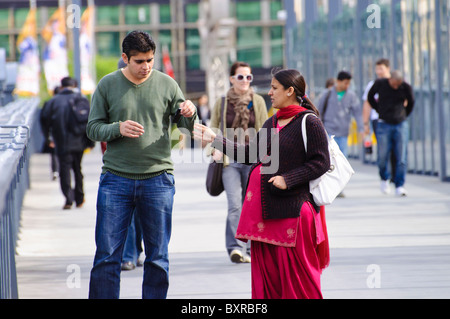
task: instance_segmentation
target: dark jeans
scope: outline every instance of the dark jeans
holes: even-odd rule
[[[133,211],[139,216],[141,224],[146,258],[144,264],[144,271],[142,289],[142,299],[163,299],[167,297],[169,271],[168,246],[171,234],[173,199],[175,192],[174,177],[167,173],[145,180],[134,180],[117,176],[111,173],[101,174],[97,203],[97,218],[95,235],[97,248],[93,267],[91,271],[89,298],[102,299],[120,298],[120,280],[121,264],[124,246]]]
[[[83,152],[71,152],[62,155],[58,155],[59,163],[59,170],[60,184],[62,192],[66,199],[66,205],[72,205],[74,200],[77,205],[83,203],[84,199],[83,182],[83,175],[81,171],[81,163],[83,155]],[[71,169],[74,173],[75,184],[75,188],[72,190],[71,183]]]
[[[391,178],[391,174],[389,171],[388,163],[390,158],[391,151],[395,157],[395,176],[392,177],[396,187],[404,187],[407,168],[407,147],[409,139],[409,125],[407,121],[395,125],[386,123],[380,121],[377,126],[378,158],[378,164],[380,176],[382,180],[386,181]]]

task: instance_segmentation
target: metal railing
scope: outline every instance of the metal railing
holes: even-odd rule
[[[30,157],[42,143],[42,135],[38,123],[39,115],[39,99],[20,99],[0,108],[0,299],[13,299],[18,298],[17,273],[16,274],[15,255],[16,246],[19,230],[22,204],[24,196],[30,184],[29,179],[28,166]]]

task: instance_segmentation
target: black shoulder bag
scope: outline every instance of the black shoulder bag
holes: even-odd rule
[[[213,160],[212,160],[208,167],[206,179],[206,187],[207,191],[210,195],[215,197],[220,195],[224,190],[224,188],[222,180],[223,162],[219,163]],[[221,116],[220,127],[222,133],[223,131],[223,120],[224,122],[223,116],[225,101],[225,97],[222,97],[221,112]]]

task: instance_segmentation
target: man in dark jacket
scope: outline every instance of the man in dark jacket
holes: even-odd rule
[[[60,173],[60,183],[62,192],[66,199],[63,209],[71,209],[74,201],[77,207],[82,207],[84,202],[83,179],[81,168],[81,163],[84,150],[88,147],[88,140],[85,132],[82,134],[74,134],[69,128],[72,115],[72,107],[74,102],[77,98],[86,99],[78,92],[77,85],[77,81],[69,77],[61,79],[61,91],[51,99],[43,110],[41,115],[42,127],[46,141],[50,141],[49,138],[50,131],[52,135],[56,153],[59,160]],[[71,189],[71,170],[73,170],[75,179],[75,188]]]
[[[409,125],[407,119],[412,112],[415,104],[414,96],[412,87],[404,81],[403,74],[399,71],[393,71],[390,79],[380,79],[375,82],[368,94],[368,101],[373,109],[377,111],[379,115],[377,127],[378,155],[378,163],[381,180],[381,191],[386,194],[390,193],[389,181],[391,177],[387,163],[391,150],[394,154],[396,159],[394,180],[397,196],[407,196],[407,192],[404,186],[407,167],[407,148],[409,140]],[[378,93],[378,100],[374,97]]]

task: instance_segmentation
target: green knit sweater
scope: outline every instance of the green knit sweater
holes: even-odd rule
[[[184,101],[184,97],[178,85],[173,79],[161,72],[153,70],[149,78],[141,84],[137,85],[131,82],[123,75],[122,71],[118,70],[102,78],[93,94],[87,130],[87,135],[91,140],[107,142],[107,150],[103,157],[103,173],[109,171],[120,176],[132,179],[146,179],[160,174],[165,171],[173,174],[173,164],[171,156],[170,116],[175,114],[180,104]],[[143,124],[145,132],[141,137],[134,139],[121,136],[118,123],[130,120]],[[194,123],[197,118],[197,113],[191,118],[181,118],[178,124],[178,128],[184,128],[192,132]]]

